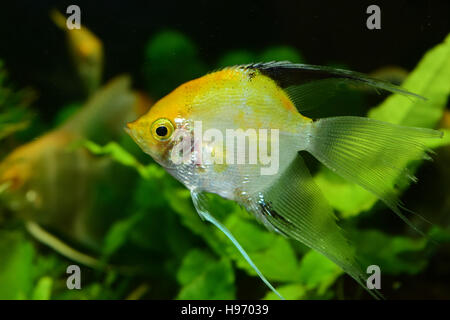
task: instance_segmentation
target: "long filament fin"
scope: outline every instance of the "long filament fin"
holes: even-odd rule
[[[280,299],[285,300],[285,299],[272,285],[265,277],[262,273],[254,263],[245,250],[240,244],[237,240],[227,228],[220,222],[211,215],[206,209],[202,203],[205,199],[201,199],[201,194],[197,193],[196,191],[192,191],[191,193],[194,205],[200,217],[213,224],[214,225],[225,234],[238,250],[244,258],[255,271],[268,288],[276,294]]]

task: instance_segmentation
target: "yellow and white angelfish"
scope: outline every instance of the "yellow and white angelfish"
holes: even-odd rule
[[[299,152],[305,150],[337,174],[361,186],[374,194],[403,219],[410,223],[401,212],[399,201],[389,181],[414,178],[404,169],[404,159],[421,159],[426,156],[427,149],[423,143],[424,139],[442,137],[441,132],[429,129],[400,126],[363,117],[345,116],[311,120],[300,113],[321,103],[333,104],[333,95],[338,88],[359,86],[385,90],[416,98],[420,97],[392,84],[371,78],[359,73],[333,68],[285,62],[271,62],[230,67],[211,73],[182,85],[156,103],[146,114],[128,125],[127,131],[141,148],[191,191],[193,202],[200,216],[219,227],[233,242],[262,279],[275,293],[279,294],[261,273],[231,233],[213,217],[205,193],[214,193],[238,203],[244,207],[269,229],[299,241],[323,254],[338,265],[365,288],[366,274],[358,263],[352,247],[336,223],[336,217],[321,191],[314,181]],[[247,143],[244,147],[218,140],[239,129],[243,130]],[[223,154],[236,160],[240,156],[246,161],[217,161]],[[187,150],[192,152],[180,162],[176,154]],[[204,154],[209,154],[216,161],[204,161]],[[196,129],[200,126],[205,135],[196,136]],[[254,139],[258,140],[257,149],[249,147]],[[259,158],[251,163],[252,154],[257,151]],[[262,170],[271,166],[273,170],[268,173]],[[260,153],[265,145],[267,153]],[[371,291],[372,295],[379,296],[378,292]]]

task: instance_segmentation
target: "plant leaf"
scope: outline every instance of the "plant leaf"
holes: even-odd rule
[[[230,261],[224,257],[219,262],[206,253],[195,248],[187,254],[177,274],[177,278],[182,287],[176,299],[191,299],[195,300],[200,299],[235,299],[234,274]]]

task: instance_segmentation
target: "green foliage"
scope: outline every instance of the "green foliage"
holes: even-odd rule
[[[287,46],[275,46],[263,50],[260,54],[256,53],[249,50],[241,49],[235,50],[228,52],[222,56],[217,64],[219,68],[230,66],[253,63],[259,62],[282,61],[286,60],[295,63],[304,63],[304,60],[301,54],[295,49],[291,47]]]
[[[305,254],[301,262],[299,270],[299,277],[300,281],[304,287],[310,290],[312,289],[316,289],[318,294],[323,295],[328,287],[332,285],[337,278],[344,272],[332,262],[328,259],[321,255],[315,251],[310,251],[306,254]]]
[[[171,30],[166,30],[159,33],[148,41],[145,51],[144,71],[147,81],[149,91],[154,98],[159,98],[168,93],[179,85],[187,81],[200,76],[208,70],[198,56],[197,48],[192,41],[183,34],[177,31]]]
[[[299,51],[289,46],[274,46],[268,48],[264,50],[260,53],[256,53],[245,49],[241,49],[230,51],[224,54],[219,60],[217,64],[219,68],[230,66],[260,62],[281,61],[289,61],[295,63],[304,63],[304,60],[302,56]]]
[[[53,121],[54,126],[56,127],[62,124],[72,116],[81,108],[81,104],[79,103],[70,103],[62,108],[60,112],[56,115]]]
[[[258,62],[282,61],[289,61],[293,63],[305,63],[304,59],[300,53],[295,49],[291,47],[287,46],[275,46],[267,49],[262,52],[258,57]]]
[[[256,59],[256,55],[250,51],[246,50],[235,50],[227,53],[221,57],[218,63],[218,67],[220,68],[237,65],[246,64],[252,63],[257,61]]]
[[[442,110],[445,108],[450,91],[450,34],[443,42],[427,52],[411,74],[407,78],[402,85],[406,89],[424,97],[428,100],[410,99],[405,99],[398,95],[394,95],[385,100],[382,104],[370,111],[369,116],[375,119],[387,121],[397,124],[412,126],[434,128],[442,115]]]
[[[140,222],[142,215],[138,214],[135,214],[122,220],[118,221],[111,227],[109,231],[105,237],[103,248],[103,253],[106,258],[110,256],[126,243],[127,239],[131,234],[133,230],[136,226],[136,224]]]
[[[357,232],[355,235],[359,241],[359,248],[362,254],[361,260],[367,265],[375,264],[383,267],[383,272],[393,275],[406,274],[416,274],[423,270],[427,265],[427,256],[425,250],[427,243],[427,239],[423,238],[419,239],[414,239],[401,236],[389,236],[373,229],[368,231]]]
[[[136,168],[139,173],[143,178],[148,179],[156,179],[161,178],[165,174],[163,169],[158,166],[153,164],[146,166],[142,165],[133,155],[129,153],[118,144],[114,142],[111,142],[106,145],[102,147],[90,141],[86,141],[85,146],[88,150],[95,154],[100,155],[107,155],[109,156],[121,164],[125,166],[132,167]]]
[[[290,300],[301,300],[307,298],[307,293],[305,288],[303,285],[294,283],[294,284],[283,285],[277,288],[279,292],[285,299]],[[262,299],[267,300],[279,300],[279,297],[273,292],[268,292],[264,298]]]
[[[182,287],[176,298],[178,299],[235,299],[234,274],[230,261],[224,257],[219,261],[215,260],[211,255],[196,249],[191,250],[193,251],[188,252],[184,259],[180,268],[177,273],[177,279]]]
[[[0,299],[34,299],[39,300],[50,299],[52,296],[52,290],[55,285],[55,281],[61,281],[57,278],[64,272],[62,261],[56,258],[55,254],[39,255],[30,238],[25,236],[21,230],[8,231],[6,230],[1,230],[0,235],[0,254],[2,258],[2,262],[0,265]]]
[[[0,59],[0,141],[16,132],[26,129],[29,125],[32,117],[28,107],[33,97],[31,90],[14,90],[8,82],[8,75],[4,67],[4,63]]]
[[[0,266],[0,299],[26,299],[29,295],[33,287],[33,261],[35,257],[35,251],[31,243],[25,240],[23,234],[16,232],[2,232],[0,240],[0,252],[2,256],[2,262]]]
[[[241,244],[247,251],[261,271],[266,276],[270,279],[277,281],[295,281],[298,277],[298,265],[297,258],[293,249],[287,239],[274,233],[270,233],[252,220],[245,220],[237,214],[231,214],[226,222],[226,225]],[[229,246],[228,251],[229,255],[237,262],[237,266],[245,270],[250,274],[256,276],[255,272],[242,257],[240,253],[233,246]]]
[[[33,291],[32,295],[32,299],[35,300],[49,300],[51,297],[51,292],[53,283],[53,279],[49,276],[45,276],[40,279],[39,280],[36,286]]]

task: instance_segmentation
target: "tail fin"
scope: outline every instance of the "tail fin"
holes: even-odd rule
[[[385,203],[410,226],[421,233],[400,211],[401,204],[399,200],[396,186],[405,184],[410,180],[415,181],[415,177],[405,168],[411,160],[430,159],[427,154],[428,150],[424,143],[425,139],[442,137],[442,133],[435,130],[420,128],[400,126],[368,118],[358,117],[334,117],[317,120],[311,124],[310,139],[306,150],[332,170],[341,176],[361,186],[374,194]]]

